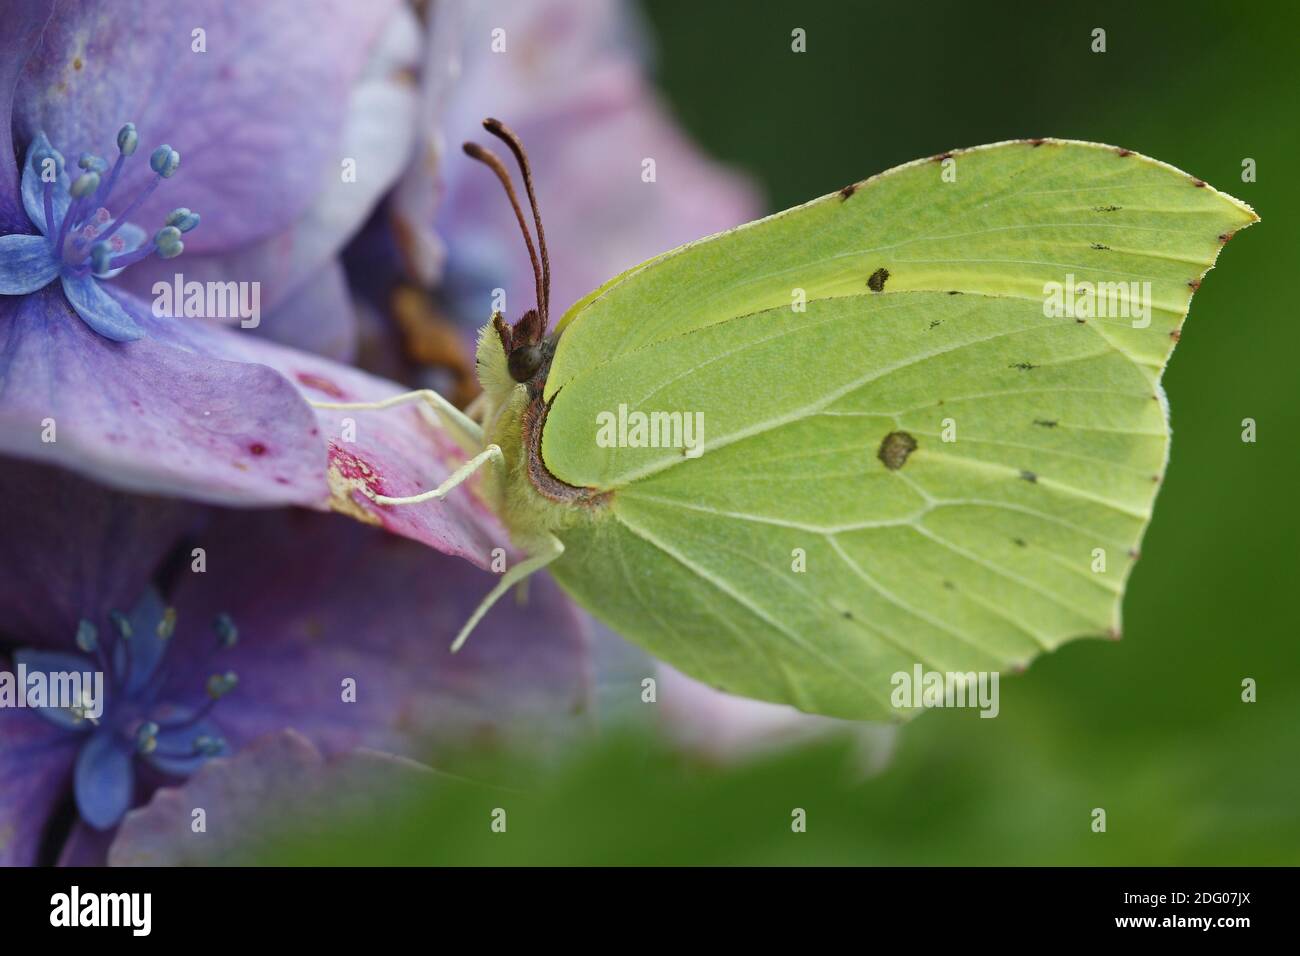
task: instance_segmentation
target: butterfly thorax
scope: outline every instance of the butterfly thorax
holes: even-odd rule
[[[476,355],[479,379],[482,387],[484,441],[501,447],[506,467],[488,475],[485,490],[495,510],[515,540],[522,543],[596,516],[608,501],[608,493],[568,484],[555,476],[546,465],[542,455],[542,436],[550,404],[544,397],[546,378],[558,338],[530,332],[527,315],[513,326],[507,326],[499,314],[481,330]]]

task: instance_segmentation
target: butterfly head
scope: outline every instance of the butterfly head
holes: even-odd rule
[[[530,309],[513,325],[508,325],[500,313],[493,314],[492,325],[502,345],[510,378],[517,383],[526,383],[545,373],[554,350],[553,341],[545,336],[545,321],[536,309]]]

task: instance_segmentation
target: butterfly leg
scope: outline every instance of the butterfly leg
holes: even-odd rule
[[[544,539],[537,551],[530,554],[527,558],[504,573],[497,584],[482,601],[460,631],[451,647],[453,653],[459,650],[482,618],[510,588],[557,559],[565,550],[562,542],[552,535]]]
[[[504,466],[504,458],[499,446],[491,444],[456,470],[441,484],[436,488],[416,495],[403,497],[391,497],[383,495],[373,495],[372,500],[381,505],[408,505],[445,497],[451,490],[463,482],[489,461],[494,461],[500,466]]]
[[[380,401],[366,402],[330,402],[308,401],[313,407],[332,410],[379,410],[413,402],[423,402],[444,415],[463,431],[466,438],[477,444],[482,442],[482,429],[479,424],[434,390],[422,389],[396,395]]]
[[[475,444],[482,443],[483,434],[481,426],[434,390],[422,389],[396,395],[380,401],[364,402],[334,402],[308,401],[313,407],[332,410],[380,410],[421,401],[446,417],[463,433],[463,439]],[[373,500],[382,505],[408,505],[445,497],[451,490],[463,482],[489,461],[494,461],[500,466],[505,464],[500,447],[492,443],[455,471],[437,488],[413,496],[395,497],[372,495]]]

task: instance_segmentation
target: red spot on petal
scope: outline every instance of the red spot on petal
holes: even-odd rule
[[[332,470],[336,470],[339,476],[350,481],[362,483],[372,493],[378,495],[384,493],[384,483],[381,477],[368,462],[353,453],[342,448],[337,443],[331,442],[328,451],[329,463]]]
[[[259,442],[254,442],[249,447],[249,452],[255,456],[261,456],[266,454],[267,450],[266,446]]]
[[[346,392],[336,384],[327,378],[313,373],[299,372],[295,376],[302,385],[337,399],[344,399],[348,397]]]

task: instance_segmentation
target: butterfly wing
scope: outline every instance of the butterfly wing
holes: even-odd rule
[[[1119,633],[1120,600],[1166,464],[1169,434],[1160,378],[1195,289],[1231,233],[1257,219],[1249,208],[1173,168],[1126,151],[1082,142],[1038,141],[998,144],[909,164],[777,216],[680,248],[616,278],[570,310],[546,387],[552,404],[543,435],[543,459],[557,478],[614,491],[605,520],[571,528],[555,575],[581,602],[616,629],[679,668],[724,690],[852,719],[898,716],[890,701],[892,674],[914,668],[958,672],[1015,668],[1074,636]],[[702,416],[704,453],[597,441],[598,422],[620,414],[640,411]]]

